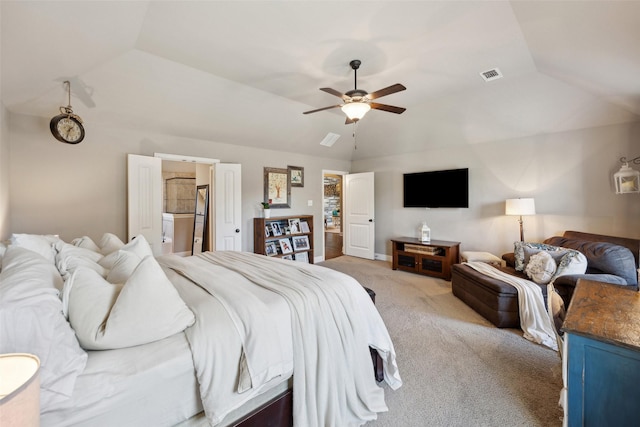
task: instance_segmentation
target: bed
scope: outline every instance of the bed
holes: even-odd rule
[[[392,390],[402,386],[392,342],[384,324],[365,289],[352,277],[323,267],[239,252],[209,252],[186,258],[170,255],[155,258],[142,235],[126,244],[108,232],[96,243],[86,236],[67,243],[54,236],[15,234],[3,249],[0,276],[0,353],[23,352],[35,354],[41,359],[41,426],[83,425],[102,426],[122,425],[186,426],[195,425],[261,425],[257,417],[266,417],[275,425],[332,425],[362,425],[387,409],[382,388],[374,379],[370,349],[374,349],[382,359],[384,378]]]

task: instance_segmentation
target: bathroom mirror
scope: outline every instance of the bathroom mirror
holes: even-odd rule
[[[209,185],[198,185],[196,191],[195,211],[194,220],[193,240],[192,249],[192,255],[206,251],[208,247],[208,225]]]

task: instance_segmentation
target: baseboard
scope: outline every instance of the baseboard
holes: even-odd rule
[[[374,259],[376,260],[380,260],[390,262],[392,261],[392,256],[385,254],[374,253]]]

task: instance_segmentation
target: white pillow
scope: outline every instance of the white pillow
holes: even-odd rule
[[[91,238],[87,236],[84,236],[80,238],[73,239],[71,243],[72,245],[91,250],[95,252],[101,252],[100,248]]]
[[[56,261],[56,266],[61,275],[66,279],[76,268],[83,267],[90,268],[94,270],[103,277],[107,275],[107,271],[105,268],[98,264],[98,261],[103,258],[102,254],[85,248],[76,246],[62,242],[55,245],[57,252],[55,259]]]
[[[555,277],[566,275],[581,274],[585,274],[588,264],[587,258],[581,252],[574,250],[569,250],[562,258],[558,264],[558,266]]]
[[[115,234],[109,233],[105,233],[98,244],[99,248],[100,246],[100,251],[103,255],[107,255],[122,248],[124,244]]]
[[[110,269],[105,279],[110,283],[117,284],[125,283],[135,270],[136,268],[142,260],[139,256],[132,252],[124,250],[119,250],[114,253],[114,260]]]
[[[51,235],[20,234],[13,234],[11,237],[11,245],[19,246],[35,252],[39,254],[52,264],[55,263],[55,250],[53,245],[60,240],[57,236]]]
[[[65,294],[68,295],[69,319],[83,348],[94,350],[116,349],[144,344],[165,338],[181,331],[194,323],[194,315],[180,298],[178,293],[157,262],[151,255],[142,260],[124,285],[110,284],[91,269],[77,269],[65,285]]]
[[[16,246],[10,246],[2,260],[3,266],[0,278],[0,353],[28,353],[37,355],[41,361],[40,378],[40,411],[51,410],[72,395],[77,376],[84,370],[87,360],[87,354],[80,348],[76,335],[62,315],[62,306],[55,286],[61,279],[55,267],[39,255],[29,250]]]
[[[544,251],[541,251],[531,256],[525,268],[525,272],[531,280],[538,284],[548,284],[554,276],[557,269],[557,265],[555,261],[549,253]]]

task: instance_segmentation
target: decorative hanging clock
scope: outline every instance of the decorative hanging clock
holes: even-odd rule
[[[68,91],[68,105],[65,107],[60,107],[60,114],[52,118],[50,122],[50,129],[52,134],[58,141],[70,144],[78,144],[85,138],[85,131],[80,117],[74,113],[70,104],[70,81],[65,81]]]

